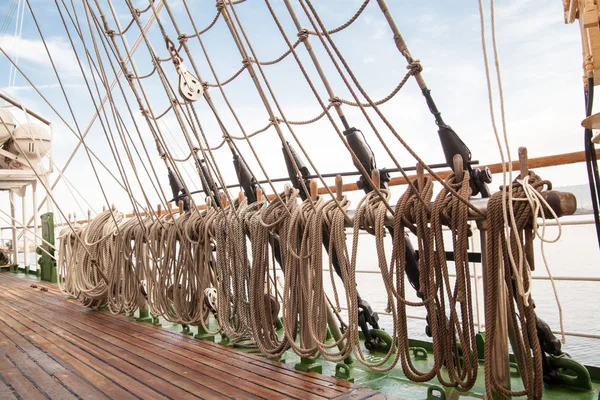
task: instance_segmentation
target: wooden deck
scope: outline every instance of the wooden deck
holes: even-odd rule
[[[288,366],[213,343],[194,339],[181,334],[147,324],[135,322],[125,316],[89,310],[73,300],[67,300],[55,285],[22,275],[4,272],[0,276],[0,399],[84,398],[89,399],[112,398],[124,399],[133,398],[153,399],[158,398],[186,399],[191,398],[219,399],[227,397],[245,399],[259,398],[278,399],[284,398],[313,399],[381,399],[392,398],[379,392],[323,375],[298,372]]]

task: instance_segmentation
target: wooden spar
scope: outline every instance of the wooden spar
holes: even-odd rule
[[[339,202],[343,200],[343,179],[341,175],[337,175],[335,179],[335,188],[336,198]]]
[[[380,186],[380,171],[376,168],[372,170],[372,180],[374,187],[379,188]]]
[[[318,194],[318,182],[315,180],[311,180],[310,183],[310,197],[313,202],[314,202],[317,200]]]
[[[581,151],[534,158],[528,160],[529,169],[541,168],[565,165],[583,162],[586,160],[585,153]],[[389,186],[398,186],[407,184],[406,180],[402,177],[394,177],[388,183]],[[357,187],[356,183],[342,184],[342,192],[348,192],[362,190]],[[502,163],[496,163],[487,165],[491,173],[493,174],[502,172]],[[444,170],[437,173],[440,178],[444,179],[454,172],[451,170]],[[263,191],[257,188],[257,201],[262,201],[263,195]],[[328,189],[325,187],[318,188],[318,194],[328,194]],[[519,169],[519,161],[513,161],[513,170]],[[569,206],[564,213],[557,216],[573,214],[569,211],[572,206]],[[266,196],[269,201],[275,198],[276,194],[270,194]],[[199,205],[196,209],[201,210],[206,209],[206,205]],[[126,214],[124,218],[132,218],[136,214]],[[416,179],[417,175],[410,175],[408,178],[412,180]],[[596,152],[597,157],[600,157],[600,147]],[[329,190],[334,191],[336,190],[335,186],[330,186]],[[548,194],[555,193],[554,195],[559,192],[547,191]],[[141,212],[140,216],[148,215],[144,212]],[[85,224],[86,220],[76,222]],[[55,224],[56,228],[64,224]],[[177,212],[177,209],[171,209],[172,212]],[[568,201],[572,203],[573,199]]]
[[[532,229],[528,227],[524,231],[524,246],[525,256],[531,270],[535,270],[534,255],[534,251],[533,240],[534,238]],[[528,152],[526,147],[520,147],[518,150],[520,173],[521,179],[529,175],[528,158]]]
[[[424,187],[424,177],[425,179],[424,170],[424,166],[417,162],[416,167],[416,174],[417,178],[418,190],[421,191]]]
[[[459,154],[455,154],[453,158],[453,169],[455,173],[456,179],[459,182],[463,181],[464,176],[463,166],[464,167],[462,156]]]

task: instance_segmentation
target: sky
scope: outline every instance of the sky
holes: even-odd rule
[[[581,45],[578,25],[565,25],[560,0],[497,0],[495,9],[497,38],[510,152],[515,158],[519,146],[528,146],[530,158],[583,150],[583,133],[580,123],[584,115]],[[77,135],[86,129],[105,90],[94,68],[86,60],[84,48],[69,17],[76,18],[82,27],[85,43],[94,61],[101,60],[108,82],[114,79],[115,55],[104,51],[103,42],[92,23],[97,54],[82,3],[60,0],[28,0],[57,69],[60,81],[54,72],[30,10],[26,5],[21,36],[15,34],[18,0],[10,0],[0,3],[0,48],[23,69],[12,80],[11,63],[0,53],[0,91],[54,122],[53,162],[56,169],[62,168],[77,143]],[[445,120],[457,132],[480,163],[499,163],[500,155],[492,127],[484,67],[478,1],[388,1],[389,8],[413,56],[422,63],[424,78]],[[92,125],[85,143],[116,176],[126,176],[138,201],[159,204],[152,165],[166,198],[171,198],[165,166],[158,156],[152,135],[127,82],[120,78],[123,92],[117,87],[114,92],[114,107]],[[331,37],[361,85],[374,100],[385,98],[406,74],[406,62],[395,47],[392,34],[376,1],[372,0],[355,22]],[[64,213],[76,213],[80,219],[91,209],[93,215],[109,203],[128,213],[133,209],[131,198],[87,152],[79,151],[65,173],[53,194]],[[435,123],[413,78],[394,97],[380,108],[397,132],[426,163],[440,163],[444,161]],[[259,77],[262,88],[271,88],[286,118],[291,121],[310,120],[322,111],[295,59],[291,55],[275,65],[262,66],[266,77]],[[223,123],[231,135],[238,136],[263,128],[270,119],[248,72],[244,71],[223,89],[239,120],[235,120],[218,88],[208,89]],[[306,161],[293,136],[299,139],[316,168],[322,173],[354,171],[351,159],[327,117],[313,124],[281,131]],[[202,81],[216,82],[205,54],[222,82],[242,68],[242,58],[222,17],[211,30],[201,36],[206,55],[197,39],[187,40]],[[249,0],[234,7],[259,61],[274,60],[289,49],[263,0]],[[396,167],[383,142],[402,166],[415,166],[415,161],[371,109],[367,113],[381,137],[382,143],[359,108],[343,106],[350,124],[361,130],[375,154],[378,167]],[[273,127],[250,140],[269,178],[286,176],[280,139]],[[357,0],[312,0],[328,30],[346,22],[363,3]],[[175,159],[185,159],[190,153],[177,118],[171,110],[157,124]],[[139,75],[151,72],[150,48],[163,58],[169,55],[160,31],[155,23],[148,33],[149,46],[143,41],[133,57]],[[337,97],[349,100],[353,97],[317,37],[310,35],[310,41]],[[558,186],[580,184],[587,182],[583,164],[537,171]],[[193,103],[210,147],[220,144],[223,134],[215,117],[203,99]],[[162,83],[156,73],[142,83],[152,111],[158,115],[168,108],[169,101]],[[187,0],[198,29],[209,25],[216,13],[214,0]],[[236,183],[231,155],[225,146],[212,152],[227,185]],[[298,55],[322,100],[329,98],[304,47],[297,46]],[[270,1],[290,41],[295,42],[297,31],[282,1]],[[168,1],[181,32],[189,34],[195,32],[181,0]],[[265,175],[247,142],[235,141],[253,172],[262,180]],[[200,189],[200,181],[190,161],[177,163],[190,190]],[[113,3],[118,21],[125,27],[132,19],[124,1]],[[158,16],[169,37],[176,40],[177,32],[164,8]],[[178,83],[174,64],[169,61],[160,64],[170,85]],[[114,117],[117,109],[130,138],[122,144]],[[97,1],[114,30],[117,26],[106,0]],[[298,0],[292,4],[303,26],[312,28]],[[134,43],[140,31],[135,22],[124,36],[129,44]],[[120,159],[125,159],[120,172],[108,142],[112,137]],[[489,2],[485,4],[487,45],[491,49]],[[496,116],[500,118],[497,86],[494,80],[493,91]],[[8,194],[0,194],[0,208],[8,210]],[[39,89],[56,112],[35,92],[27,78]],[[190,55],[182,53],[184,66],[191,71]],[[148,4],[147,0],[137,0],[134,6],[143,10]],[[496,189],[502,183],[502,176],[496,176],[491,188]],[[130,150],[135,170],[126,158],[125,150]],[[402,193],[403,187],[393,188],[395,198]],[[140,18],[144,24],[151,12],[145,12]],[[268,102],[281,117],[272,97]],[[13,110],[19,123],[26,118]],[[119,52],[126,48],[117,36]],[[335,124],[341,126],[332,109]]]

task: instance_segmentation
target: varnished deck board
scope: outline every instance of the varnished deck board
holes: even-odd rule
[[[60,293],[55,285],[10,273],[0,273],[0,398],[61,398],[120,398],[230,398],[369,399],[379,398],[380,393],[327,376],[296,371],[289,366],[209,342],[200,341],[181,334],[147,324],[137,323],[124,316],[89,310]],[[30,288],[34,282],[39,288]],[[43,286],[49,291],[39,291]]]

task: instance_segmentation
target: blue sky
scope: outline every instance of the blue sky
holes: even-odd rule
[[[519,146],[528,146],[531,157],[581,150],[583,105],[580,37],[577,25],[564,26],[561,0],[503,0],[496,4],[497,29],[511,151],[514,156]],[[391,11],[414,57],[420,59],[424,69],[423,74],[445,119],[459,134],[472,150],[474,158],[484,162],[494,163],[500,160],[490,121],[484,72],[477,1],[434,2],[387,0]],[[53,0],[29,0],[57,66],[75,114],[73,120],[60,90],[30,13],[26,7],[22,36],[14,38],[15,20],[13,16],[6,32],[0,32],[0,45],[11,57],[19,53],[19,65],[71,126],[87,127],[94,108]],[[374,100],[385,97],[404,76],[406,63],[395,47],[391,33],[376,2],[372,0],[355,24],[332,37],[361,83]],[[381,108],[403,138],[429,163],[443,162],[443,157],[435,125],[415,82],[411,79],[399,94]],[[291,56],[277,65],[263,67],[269,82],[289,121],[309,119],[320,113],[320,108]],[[354,170],[351,161],[330,123],[324,119],[315,124],[294,129],[321,173]],[[278,58],[287,48],[263,1],[249,0],[235,7],[259,59],[265,61]],[[54,162],[60,168],[76,144],[76,138],[18,73],[14,87],[8,87],[10,63],[0,54],[0,89],[55,122]],[[247,134],[267,125],[268,117],[248,74],[245,70],[240,77],[224,88]],[[224,23],[221,18],[212,30],[201,37],[221,81],[241,68],[241,58]],[[92,208],[98,212],[105,202],[86,155],[80,151],[65,176],[83,193]],[[251,139],[271,178],[285,176],[280,142],[273,128]],[[344,23],[363,2],[355,0],[314,1],[328,29]],[[169,196],[165,167],[157,156],[153,140],[126,83],[122,81],[140,132],[164,188]],[[380,167],[394,166],[358,109],[344,107],[351,124],[362,130],[375,153]],[[160,124],[175,158],[184,158],[189,154],[174,115],[170,112]],[[102,126],[97,121],[85,141],[116,174],[117,169]],[[581,165],[538,171],[559,185],[585,183],[585,168]],[[351,98],[316,37],[310,36],[311,41],[338,97]],[[102,170],[99,175],[109,200],[125,212],[131,212],[131,202],[125,192]],[[222,134],[204,100],[195,103],[210,145],[219,144]],[[188,0],[198,27],[205,27],[216,14],[213,0]],[[68,189],[62,183],[54,193],[65,212],[77,212],[80,217],[89,206],[79,197],[76,202]],[[164,90],[155,75],[144,83],[153,109],[158,114],[168,106]],[[414,165],[414,161],[378,120],[376,125],[397,159],[404,165]],[[236,136],[242,134],[216,88],[210,92],[229,132]],[[189,39],[192,54],[205,81],[215,82],[198,41]],[[235,183],[229,150],[222,148],[214,154],[228,184]],[[272,0],[273,6],[291,41],[296,40],[296,30],[283,3]],[[193,30],[180,1],[171,0],[170,4],[184,33],[192,34]],[[143,43],[133,57],[141,75],[151,70],[147,47]],[[117,105],[134,139],[132,146],[141,151],[141,143],[123,100],[117,100]],[[304,48],[299,45],[298,52],[322,96],[327,97]],[[167,53],[158,28],[154,25],[149,34],[154,49],[163,58]],[[138,198],[144,189],[155,203],[159,198],[150,186],[150,179],[142,173],[141,184],[133,187]],[[180,166],[190,188],[198,188],[199,181],[190,163]],[[114,2],[121,24],[127,24],[131,17],[123,2]],[[77,15],[84,27],[87,45],[91,44],[83,6],[76,1]],[[246,144],[240,142],[240,148],[255,173],[262,175]],[[159,15],[170,37],[178,37],[164,9]],[[0,22],[7,18],[13,0],[0,3]],[[177,82],[172,63],[162,63],[170,82]],[[140,31],[134,25],[125,35],[131,45]],[[297,1],[292,2],[305,27],[310,26]],[[102,55],[110,81],[113,76],[107,57]],[[82,43],[75,37],[78,54],[83,57]],[[100,6],[109,15],[108,2],[100,0]],[[126,176],[133,178],[131,166],[125,165]],[[88,80],[93,76],[86,63],[84,69]],[[134,2],[139,9],[148,4],[145,0]],[[500,185],[501,178],[497,175],[493,187]],[[191,70],[188,57],[184,55],[186,67]],[[394,188],[396,197],[403,188]],[[291,134],[285,130],[286,139],[291,140]],[[76,34],[69,22],[69,33]]]

